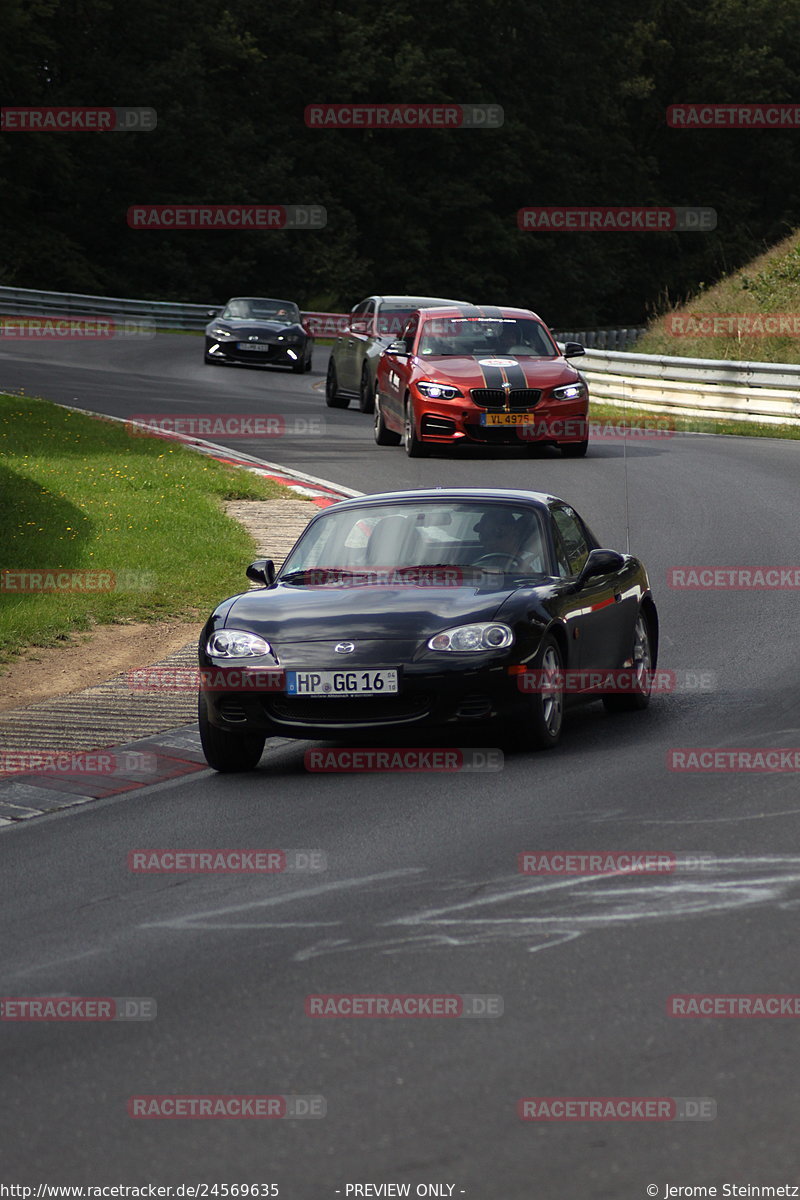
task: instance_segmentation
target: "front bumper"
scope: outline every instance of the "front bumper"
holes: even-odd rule
[[[257,350],[241,350],[235,341],[227,342],[206,337],[206,355],[210,358],[222,361],[245,363],[252,365],[285,365],[290,366],[303,359],[306,353],[306,344],[300,343],[289,345],[282,343],[261,343]]]
[[[583,441],[589,438],[588,400],[540,402],[537,406],[526,410],[501,411],[479,408],[469,400],[459,399],[451,401],[426,399],[414,399],[414,409],[418,436],[426,443],[447,445],[470,443],[487,445],[524,446],[534,443],[559,445]],[[481,417],[495,416],[512,417],[515,422],[522,420],[523,424],[481,424]]]
[[[288,695],[277,671],[274,690],[251,690],[238,678],[234,688],[203,687],[211,722],[225,730],[310,738],[336,737],[345,734],[414,726],[442,728],[502,720],[519,714],[525,705],[525,697],[518,687],[517,677],[509,673],[509,666],[519,661],[519,656],[480,654],[481,661],[444,663],[425,661],[401,666],[399,692],[385,696],[324,697]],[[341,669],[341,662],[316,662],[317,669]],[[394,666],[389,643],[384,656],[386,667]],[[213,666],[210,679],[217,683],[219,667]]]

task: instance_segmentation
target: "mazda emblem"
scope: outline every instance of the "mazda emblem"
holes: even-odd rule
[[[335,647],[335,653],[352,653],[355,649],[355,644],[350,641],[344,641],[338,643]]]

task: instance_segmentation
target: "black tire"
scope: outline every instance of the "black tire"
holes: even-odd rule
[[[385,424],[378,400],[377,394],[374,403],[374,436],[376,444],[380,446],[396,446],[400,444],[402,440],[402,435],[387,428]]]
[[[370,380],[369,368],[365,362],[362,368],[361,379],[359,393],[359,411],[363,413],[372,413],[374,409],[375,398],[374,397],[374,390]]]
[[[251,771],[257,767],[263,752],[266,738],[266,734],[248,733],[231,733],[212,725],[208,718],[206,698],[202,692],[198,695],[198,718],[201,744],[208,766],[221,773],[237,773]]]
[[[310,350],[304,365],[305,372],[309,372],[312,370],[313,360],[313,352]]]
[[[631,657],[633,664],[632,671],[637,677],[638,689],[630,692],[603,696],[603,705],[609,713],[615,713],[645,710],[649,705],[652,686],[652,634],[646,613],[640,609],[634,629],[633,646]]]
[[[559,644],[553,636],[548,634],[543,639],[532,666],[541,681],[545,672],[559,672],[561,677],[556,679],[552,688],[545,688],[543,684],[540,689],[525,696],[527,710],[522,716],[515,718],[510,727],[508,739],[513,748],[521,750],[545,750],[554,748],[559,742],[563,723],[564,707],[563,658]]]
[[[326,405],[332,408],[346,409],[349,405],[349,398],[338,395],[338,384],[335,366],[332,357],[329,361],[326,379],[325,393]]]
[[[427,457],[431,449],[417,436],[414,422],[411,401],[407,400],[405,406],[403,442],[407,456],[411,458]]]
[[[293,363],[291,369],[293,373],[300,374],[305,373],[306,369],[306,365],[304,359],[299,359]]]
[[[560,443],[559,447],[564,458],[581,458],[586,456],[589,443],[587,438],[586,440],[578,442]]]

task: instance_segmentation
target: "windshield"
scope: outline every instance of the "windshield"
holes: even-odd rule
[[[382,334],[392,335],[399,337],[412,314],[420,307],[437,307],[433,301],[421,299],[413,305],[399,306],[390,302],[380,304],[376,323],[377,333]],[[441,307],[453,307],[453,302],[443,302]]]
[[[418,353],[423,356],[502,356],[555,358],[559,350],[541,323],[529,318],[443,318],[430,318],[425,322],[420,340]]]
[[[550,563],[540,510],[516,505],[474,501],[453,504],[444,502],[384,504],[328,512],[311,526],[288,558],[281,573],[281,581],[302,584],[346,582],[348,575],[418,567],[472,568],[528,575],[551,575]]]
[[[300,322],[300,312],[298,306],[291,302],[270,299],[248,298],[236,298],[227,304],[222,314],[222,318],[241,319],[266,320],[289,324]]]

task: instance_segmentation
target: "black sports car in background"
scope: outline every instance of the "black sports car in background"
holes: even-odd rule
[[[219,313],[208,312],[213,318],[205,330],[205,349],[204,360],[207,364],[225,362],[290,366],[296,374],[311,370],[314,336],[303,326],[299,307],[293,302],[266,298],[238,297],[231,299]]]
[[[302,738],[340,738],[382,729],[425,726],[448,730],[489,722],[502,726],[503,737],[528,748],[552,748],[560,737],[565,699],[601,698],[610,710],[647,707],[658,648],[658,619],[644,565],[634,557],[602,548],[577,513],[563,501],[546,494],[518,490],[461,488],[389,493],[343,501],[324,510],[308,524],[277,576],[271,560],[260,560],[246,569],[248,578],[265,586],[224,600],[209,617],[200,637],[199,729],[207,762],[218,771],[245,771],[258,765],[267,735]],[[606,686],[608,672],[628,675],[622,690]]]

